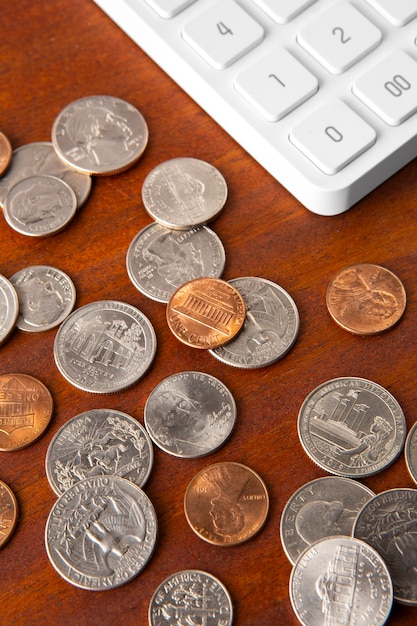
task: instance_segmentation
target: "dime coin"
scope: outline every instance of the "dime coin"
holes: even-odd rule
[[[170,298],[167,308],[167,319],[168,325],[174,335],[181,341],[189,346],[203,349],[214,348],[230,341],[239,333],[243,326],[246,310],[243,298],[237,289],[227,282],[220,279],[206,277],[193,280],[178,288]]]
[[[340,536],[320,540],[309,547],[300,555],[293,568],[290,579],[290,598],[293,609],[300,622],[305,626],[313,626],[366,623],[375,626],[382,626],[386,621],[391,611],[393,600],[392,584],[388,570],[383,560],[372,547],[357,539]]]
[[[417,577],[416,566],[417,544],[417,490],[405,488],[395,488],[379,493],[366,503],[359,513],[354,526],[353,535],[369,544],[379,553],[386,563],[392,579],[394,591],[394,599],[400,602],[413,605],[417,605]]]
[[[327,309],[334,320],[339,326],[352,333],[362,335],[372,335],[380,333],[389,329],[397,323],[403,315],[406,305],[406,293],[402,283],[397,276],[387,269],[377,265],[364,263],[348,267],[341,271],[333,278],[328,287],[326,297]]]
[[[223,583],[211,574],[198,570],[191,569],[177,572],[166,578],[155,591],[151,599],[148,612],[149,626],[160,626],[164,623],[175,625],[184,624],[195,625],[199,624],[207,626],[231,626],[233,621],[233,607],[230,595]]]
[[[55,119],[52,130],[52,143],[59,157],[69,166],[80,172],[97,175],[117,174],[127,169],[136,163],[143,153],[147,145],[149,136],[148,127],[144,118],[137,108],[125,101],[115,97],[104,95],[97,95],[79,99],[71,103],[62,110]]]
[[[53,235],[63,230],[74,217],[77,207],[76,195],[70,186],[61,179],[47,175],[37,175],[22,180],[15,184],[8,194],[4,208],[4,215],[7,222],[13,229],[22,234],[35,237],[48,236]]]
[[[312,460],[325,470],[333,474],[354,478],[358,478],[375,474],[390,465],[403,450],[406,433],[406,424],[404,414],[397,400],[385,389],[376,383],[362,378],[349,377],[335,379],[325,382],[310,393],[302,404],[298,418],[298,430],[301,444]]]
[[[239,463],[231,462],[222,462],[208,466],[196,474],[189,484],[185,494],[184,504],[186,518],[193,531],[202,539],[211,544],[219,546],[231,546],[240,544],[249,540],[261,530],[265,523],[269,506],[269,496],[265,485],[259,475],[249,468]]]
[[[138,233],[130,244],[127,254],[126,262],[128,275],[135,287],[145,295],[156,301],[167,303],[176,289],[185,283],[204,276],[218,278],[222,275],[225,263],[225,252],[222,242],[214,232],[206,226],[183,231],[168,229],[158,223],[151,223]]]
[[[129,304],[123,302],[103,300],[91,303],[73,311],[60,326],[55,337],[54,354],[57,367],[66,380],[80,389],[95,393],[110,393],[122,390],[136,383],[148,370],[154,359],[156,351],[156,336],[152,324],[142,312]]]
[[[15,327],[19,312],[19,305],[17,293],[10,281],[0,274],[0,346],[4,343],[13,331]]]
[[[268,280],[257,277],[244,277],[231,280],[230,283],[242,294],[246,307],[246,316],[243,328],[239,335],[225,346],[218,347],[211,350],[211,354],[226,364],[247,369],[267,366],[282,358],[293,346],[298,335],[300,324],[298,310],[295,303],[291,297],[283,288]]]
[[[210,453],[222,446],[232,433],[236,419],[236,406],[232,394],[220,380],[205,373],[189,371],[170,375],[155,387],[148,398],[144,410],[145,426],[155,444],[167,453],[184,458],[196,458]]]
[[[408,434],[406,439],[405,446],[405,458],[407,467],[411,477],[417,485],[417,422],[415,422]]]
[[[12,155],[12,148],[10,142],[4,133],[0,132],[0,176],[2,176],[8,168],[11,161]]]
[[[142,571],[152,555],[155,546],[157,534],[157,520],[153,505],[141,488],[126,479],[108,475],[85,479],[77,483],[61,495],[51,510],[46,524],[45,541],[48,556],[54,568],[67,581],[80,588],[100,591],[115,588],[129,581]]]
[[[0,480],[0,549],[7,543],[14,531],[17,523],[18,513],[18,507],[16,498],[10,487]]]
[[[26,268],[14,274],[10,279],[17,293],[19,304],[19,314],[16,325],[21,330],[32,332],[37,332],[51,329],[60,324],[69,314],[72,310],[76,299],[76,292],[74,284],[67,274],[51,266],[38,265]]]
[[[185,230],[204,225],[216,217],[222,209],[227,199],[227,184],[221,173],[212,165],[199,159],[187,157],[182,157],[165,161],[152,170],[145,178],[142,189],[142,199],[146,210],[154,220],[167,228]]]
[[[45,385],[32,376],[20,373],[0,375],[0,451],[12,451],[19,450],[28,446],[37,440],[45,431],[52,417],[53,403],[52,397]]]
[[[59,429],[49,444],[45,463],[47,478],[54,492],[59,495],[83,479],[103,475],[114,475],[130,480],[140,487],[144,486],[151,472],[153,461],[153,447],[147,432],[139,422],[127,414],[120,411],[108,409],[91,409],[72,418]]]
[[[280,527],[281,541],[285,552],[290,561],[294,564],[299,555],[309,546],[321,539],[332,536],[342,535],[351,536],[354,522],[359,511],[368,500],[376,494],[356,480],[335,476],[327,476],[310,481],[299,488],[290,498],[285,506],[281,518]]]
[[[36,175],[50,175],[62,179],[72,188],[76,195],[78,208],[84,204],[89,195],[92,183],[91,176],[77,172],[63,163],[56,153],[51,142],[33,142],[22,146],[14,150],[12,154],[12,161],[7,171],[0,180],[0,205],[4,207],[6,202],[7,196],[12,187],[21,180]]]

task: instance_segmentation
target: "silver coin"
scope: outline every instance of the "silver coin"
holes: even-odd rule
[[[91,176],[77,172],[63,163],[57,155],[51,142],[34,142],[22,146],[14,150],[12,154],[12,159],[7,173],[0,178],[0,205],[4,207],[8,193],[13,186],[19,181],[32,176],[47,174],[64,180],[75,192],[77,199],[77,207],[79,208],[84,204],[90,193],[92,183]]]
[[[394,591],[394,599],[402,603],[417,605],[417,489],[397,488],[378,493],[366,503],[358,515],[353,530],[353,535],[369,544],[379,553],[386,563],[392,579]]]
[[[153,463],[153,450],[152,443],[145,428],[131,416],[120,411],[109,409],[91,409],[73,417],[58,430],[48,446],[45,463],[47,478],[54,491],[58,496],[81,480],[102,475],[114,475],[130,480],[140,487],[144,486],[150,474]]]
[[[165,624],[175,626],[182,624],[212,626],[231,626],[233,622],[233,607],[231,598],[224,584],[213,575],[200,570],[189,569],[174,573],[164,580],[155,591],[150,601],[148,615],[149,626],[161,626]]]
[[[67,581],[80,588],[100,591],[115,588],[131,580],[142,571],[152,555],[157,540],[157,519],[153,505],[141,488],[126,479],[114,476],[97,476],[79,482],[62,494],[52,508],[48,517],[45,532],[45,544],[48,557],[56,571]]]
[[[183,231],[169,229],[157,223],[152,223],[140,231],[131,242],[126,257],[127,272],[133,284],[145,295],[158,302],[167,303],[176,289],[185,283],[196,278],[205,277],[221,278],[225,264],[225,252],[222,242],[216,234],[206,226]]]
[[[144,409],[144,424],[151,438],[158,447],[172,455],[184,458],[196,458],[209,454],[223,445],[232,433],[236,419],[236,405],[232,394],[220,380],[208,374],[195,371],[188,371],[174,374],[166,378],[153,389],[146,402]]]
[[[21,180],[12,187],[7,196],[4,208],[4,216],[9,225],[15,230],[21,234],[35,237],[50,236],[62,231],[72,220],[77,210],[77,201],[75,193],[69,185],[61,179],[53,176],[45,175],[36,175]]]
[[[141,311],[124,302],[103,300],[88,304],[72,312],[60,326],[55,337],[54,354],[57,367],[66,380],[80,389],[95,393],[112,393],[129,387],[142,378],[153,362],[156,351],[156,336],[151,322]]]
[[[249,369],[267,366],[282,358],[293,347],[298,335],[300,324],[297,306],[291,297],[283,288],[271,281],[257,277],[243,277],[228,281],[241,293],[246,305],[246,315],[243,328],[236,338],[225,345],[210,350],[210,353],[224,363],[241,368]]]
[[[48,330],[60,324],[70,313],[74,306],[76,298],[76,292],[74,284],[68,275],[62,271],[51,266],[38,265],[29,267],[19,271],[9,278],[16,291],[19,302],[19,315],[15,326],[21,330],[32,332],[38,332]]]
[[[385,624],[390,614],[393,602],[393,595],[391,578],[384,561],[372,547],[360,540],[349,537],[339,536],[320,540],[308,547],[297,560],[293,568],[290,579],[290,598],[293,609],[300,622],[305,626],[332,626],[364,623],[379,626]]]
[[[136,107],[121,99],[105,95],[97,95],[82,98],[70,103],[59,113],[54,122],[52,130],[52,143],[58,155],[65,163],[79,172],[97,175],[115,174],[125,170],[137,162],[147,146],[149,134],[147,124],[143,116]]]
[[[0,346],[8,339],[15,327],[19,312],[19,303],[16,291],[11,282],[0,274]]]
[[[408,434],[406,439],[405,446],[405,457],[407,468],[413,481],[417,484],[417,422],[415,422]]]
[[[227,199],[227,184],[222,174],[212,165],[199,159],[188,157],[180,157],[163,162],[152,170],[145,179],[142,188],[142,198],[145,208],[154,220],[167,228],[185,230],[204,225],[216,217],[222,209]]]
[[[333,474],[354,478],[372,475],[377,473],[392,463],[403,450],[406,433],[406,424],[403,412],[398,402],[386,389],[374,382],[362,378],[349,377],[330,380],[324,383],[311,392],[302,404],[298,418],[298,432],[303,448],[313,461],[325,470]]]
[[[354,522],[359,511],[368,500],[375,495],[373,491],[357,481],[347,478],[335,476],[327,476],[310,481],[299,488],[288,500],[282,513],[280,524],[281,543],[288,558],[293,563],[306,548],[321,539],[332,536],[342,535],[351,536]]]

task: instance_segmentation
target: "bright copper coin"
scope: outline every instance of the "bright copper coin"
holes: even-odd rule
[[[223,345],[232,340],[242,329],[245,319],[246,308],[244,300],[238,290],[229,283],[221,279],[205,277],[192,280],[179,287],[172,295],[167,306],[167,322],[173,334],[186,345],[197,348],[210,349]]]
[[[395,274],[383,267],[373,264],[364,263],[347,267],[337,274],[328,285],[326,300],[328,311],[336,323],[344,329],[354,334],[363,335],[374,335],[390,329],[399,321],[403,314],[406,306],[406,294],[403,284]]]
[[[186,518],[193,531],[202,539],[212,544],[220,546],[231,546],[243,543],[255,536],[261,529],[265,523],[269,507],[269,498],[266,486],[258,474],[246,466],[235,462],[221,462],[209,466],[197,473],[188,486],[185,494],[184,505]]]
[[[32,376],[20,373],[0,375],[0,451],[14,451],[27,447],[38,439],[46,429],[52,416],[53,402],[51,394],[44,384]]]
[[[6,171],[11,161],[12,155],[12,148],[10,142],[6,136],[0,131],[0,176]]]
[[[16,499],[10,487],[0,480],[0,549],[4,546],[10,538],[13,533],[16,526],[18,514],[18,507]]]

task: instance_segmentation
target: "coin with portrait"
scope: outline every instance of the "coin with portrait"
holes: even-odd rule
[[[0,549],[9,541],[16,527],[18,516],[18,506],[16,498],[11,488],[7,484],[0,480]]]
[[[14,329],[15,327],[19,312],[19,303],[16,291],[11,282],[0,274],[0,346],[6,341]]]

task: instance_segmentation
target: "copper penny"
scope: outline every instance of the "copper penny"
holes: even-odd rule
[[[48,389],[38,380],[32,376],[20,373],[15,373],[0,376],[0,451],[13,451],[21,449],[31,444],[41,436],[49,424],[52,415],[53,403],[52,397]]]
[[[237,289],[224,280],[213,278],[205,277],[192,280],[179,287],[172,295],[167,306],[167,322],[173,334],[186,345],[197,348],[210,349],[223,345],[232,340],[242,329],[245,319],[246,308],[243,298]]]
[[[220,546],[231,546],[243,543],[255,536],[261,529],[265,523],[269,507],[269,496],[265,485],[261,478],[252,470],[244,465],[234,462],[221,462],[209,466],[197,473],[188,486],[185,494],[184,505],[186,518],[193,531],[202,539],[212,544]]]
[[[349,332],[360,335],[374,335],[386,331],[395,325],[403,315],[406,305],[406,293],[402,283],[397,276],[387,269],[377,265],[364,263],[347,267],[337,274],[328,285],[326,297],[326,302],[329,313],[337,324]]]
[[[18,513],[18,508],[16,499],[10,487],[0,480],[0,549],[4,546],[10,538],[13,533],[16,526]]]
[[[0,176],[6,171],[9,166],[12,156],[12,148],[10,142],[6,136],[0,131]]]

